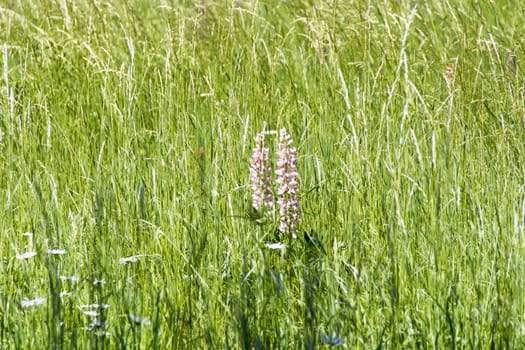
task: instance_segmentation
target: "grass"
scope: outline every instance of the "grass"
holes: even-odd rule
[[[0,6],[2,74],[0,90],[0,251],[3,259],[0,275],[0,348],[180,348],[314,348],[331,345],[355,349],[390,348],[524,348],[525,344],[524,246],[525,242],[525,110],[522,68],[524,10],[522,2],[403,1],[374,4],[361,1],[126,1],[20,1],[10,1]],[[285,126],[298,149],[302,216],[301,229],[313,238],[276,237],[276,223],[259,224],[250,219],[249,161],[256,134],[264,128],[275,131]],[[279,239],[290,247],[284,252],[264,248]],[[24,299],[46,298],[42,305],[23,307]],[[49,255],[47,249],[66,249],[66,255]],[[33,251],[38,255],[22,260],[16,255]],[[134,256],[136,261],[121,263],[120,259]]]

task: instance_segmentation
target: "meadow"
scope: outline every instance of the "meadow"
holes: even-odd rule
[[[366,1],[270,0],[210,1],[6,0],[0,8],[0,349],[308,349],[332,347],[354,349],[525,349],[525,96],[523,72],[525,5],[522,1]],[[253,210],[249,166],[258,132],[287,129],[296,148],[300,215],[297,238],[279,230],[278,218]],[[275,165],[276,138],[270,144]]]

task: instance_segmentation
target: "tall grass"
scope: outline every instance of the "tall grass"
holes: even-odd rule
[[[522,2],[407,1],[374,3],[362,1],[35,1],[20,0],[0,5],[2,76],[0,87],[0,255],[0,348],[161,348],[315,348],[328,345],[350,348],[521,348],[525,346],[525,269],[524,265],[525,223],[525,111],[522,69],[524,10]],[[302,219],[297,240],[278,233],[276,223],[252,220],[249,163],[256,133],[285,127],[297,145]],[[265,243],[287,243],[285,251],[266,249]],[[66,254],[50,254],[49,249],[64,249]],[[38,255],[23,259],[28,251]]]

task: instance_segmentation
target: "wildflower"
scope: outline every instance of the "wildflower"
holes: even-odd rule
[[[21,306],[24,308],[33,307],[41,305],[45,303],[46,299],[47,298],[39,297],[38,298],[32,299],[24,298],[22,301]]]
[[[139,260],[139,256],[129,256],[131,257],[127,257],[121,258],[119,260],[119,264],[124,265],[131,262],[134,263],[138,262]]]
[[[60,278],[62,281],[66,281],[77,282],[79,278],[78,277],[73,275],[74,276],[69,276],[61,275]]]
[[[68,252],[64,249],[48,249],[47,252],[50,255],[63,255],[67,253]]]
[[[141,259],[139,258],[147,257],[151,257],[152,255],[143,254],[139,254],[139,255],[130,256],[128,257],[124,257],[119,259],[119,264],[124,265],[125,265],[128,263],[136,263]]]
[[[94,335],[98,337],[107,337],[111,336],[111,333],[106,331],[96,331],[98,332],[94,332]]]
[[[96,317],[95,316],[92,320],[91,325],[90,323],[89,328],[92,330],[98,328],[106,328],[107,326],[107,324],[105,320],[100,319]]]
[[[250,169],[252,187],[253,199],[252,206],[258,211],[265,209],[271,210],[273,209],[272,180],[269,155],[269,149],[265,147],[264,140],[266,133],[262,132],[256,135],[256,146],[253,151]]]
[[[94,310],[86,310],[88,311],[83,311],[83,314],[90,317],[98,317],[100,315],[99,312],[98,312]]]
[[[23,260],[31,258],[37,255],[37,254],[38,253],[30,251],[32,252],[26,252],[21,254],[17,254],[16,258],[19,260]]]
[[[296,163],[297,155],[295,147],[291,147],[292,139],[284,128],[280,130],[278,150],[278,157],[276,173],[277,177],[276,181],[279,186],[277,193],[278,197],[280,220],[279,231],[291,234],[293,238],[296,238],[296,233],[298,229],[298,224],[300,220],[299,215],[298,176]]]
[[[279,242],[277,243],[271,243],[265,244],[265,247],[269,249],[276,250],[283,250],[287,248],[288,247],[284,244]]]
[[[151,323],[149,319],[148,318],[144,318],[130,314],[128,316],[129,321],[137,325],[150,325]]]

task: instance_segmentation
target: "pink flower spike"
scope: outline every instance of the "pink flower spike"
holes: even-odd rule
[[[273,209],[272,177],[271,172],[269,154],[269,149],[265,147],[265,133],[262,132],[256,135],[256,145],[253,151],[250,168],[252,191],[252,204],[253,208],[259,211],[264,209],[271,210]]]
[[[298,175],[296,167],[297,153],[295,147],[291,147],[292,139],[284,128],[280,130],[279,139],[277,168],[276,173],[277,177],[276,181],[279,186],[277,193],[279,197],[278,199],[280,220],[279,230],[284,233],[290,233],[295,239],[298,227],[300,220],[299,210],[300,211],[298,192]]]

